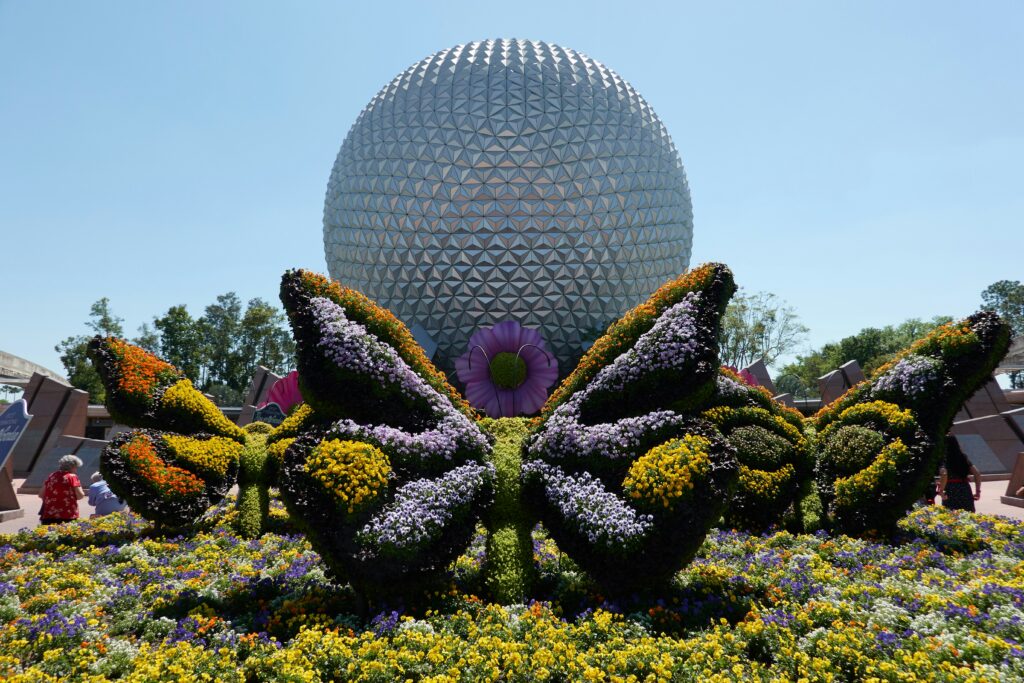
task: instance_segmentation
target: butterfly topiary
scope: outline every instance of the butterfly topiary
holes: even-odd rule
[[[817,414],[813,421],[817,434],[816,482],[828,516],[835,528],[846,533],[888,532],[924,492],[944,454],[946,436],[957,410],[987,379],[1009,347],[1010,327],[992,312],[979,312],[961,321],[940,326],[879,369],[871,380],[858,384]]]
[[[721,315],[735,288],[731,272],[723,265],[710,263],[669,283],[614,325],[594,345],[544,408],[543,419],[526,447],[527,462],[523,465],[524,497],[561,547],[600,584],[607,595],[659,590],[695,554],[710,528],[724,511],[739,470],[734,449],[713,424],[699,414],[714,395],[719,368],[717,346]]]
[[[214,504],[220,501],[235,482],[248,434],[231,422],[174,367],[146,351],[117,338],[97,336],[89,342],[88,352],[106,388],[108,410],[119,423],[140,428],[117,435],[101,454],[100,468],[112,491],[128,502],[132,509],[163,527],[178,529],[191,526]]]
[[[492,443],[476,425],[470,409],[436,371],[399,321],[364,297],[304,270],[285,273],[280,292],[297,344],[300,385],[311,410],[331,422],[298,436],[281,455],[280,487],[288,509],[302,525],[336,577],[346,580],[370,594],[407,591],[435,580],[469,542],[481,513],[493,496],[494,467],[486,460]]]
[[[304,528],[332,575],[371,599],[417,593],[436,585],[482,521],[489,532],[484,584],[499,601],[520,601],[529,597],[532,526],[540,519],[563,551],[598,582],[606,595],[661,592],[677,571],[694,556],[710,528],[718,522],[758,532],[778,522],[808,488],[815,456],[814,479],[833,525],[850,533],[889,528],[916,497],[933,469],[954,411],[991,371],[1008,344],[1008,328],[993,314],[983,313],[937,330],[808,422],[719,366],[717,341],[723,312],[736,287],[726,266],[708,263],[671,281],[608,328],[548,400],[532,424],[519,420],[482,420],[428,359],[403,323],[363,295],[314,272],[291,270],[282,278],[281,295],[296,341],[300,391],[304,401],[276,428],[233,425],[171,365],[119,339],[95,338],[89,352],[105,382],[111,415],[137,430],[115,437],[100,463],[113,489],[142,514],[166,527],[187,528],[238,483],[238,530],[251,538],[265,530],[270,486],[278,487],[293,520]]]

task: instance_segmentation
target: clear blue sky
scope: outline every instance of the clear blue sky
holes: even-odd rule
[[[186,304],[195,315],[226,290],[274,301],[281,272],[296,265],[324,271],[321,224],[326,180],[341,142],[363,105],[400,70],[441,48],[477,39],[515,37],[551,41],[590,54],[634,84],[664,121],[682,155],[690,182],[695,214],[694,261],[724,260],[747,289],[773,291],[794,307],[811,331],[808,348],[875,326],[941,314],[964,315],[978,307],[980,290],[995,280],[1024,278],[1024,3],[921,2],[681,3],[444,2],[278,3],[0,2],[0,237],[5,291],[0,304],[0,348],[59,370],[54,344],[67,335],[83,333],[90,303],[106,295],[130,332],[174,304]]]

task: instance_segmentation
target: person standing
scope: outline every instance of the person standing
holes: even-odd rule
[[[942,497],[942,505],[948,508],[975,511],[975,501],[980,500],[981,482],[980,473],[963,452],[954,436],[946,436],[946,458],[945,465],[940,471],[940,478],[937,490],[937,495]],[[972,497],[968,475],[973,477],[975,485],[975,491]]]
[[[76,520],[79,516],[78,501],[86,496],[76,473],[78,468],[82,465],[82,460],[73,455],[69,454],[64,456],[59,460],[58,469],[47,478],[39,495],[43,502],[40,511],[40,521],[43,525],[60,523]]]
[[[117,497],[108,486],[100,472],[95,472],[91,478],[92,482],[88,492],[88,500],[89,504],[95,507],[95,513],[90,517],[99,517],[126,509],[126,504]]]

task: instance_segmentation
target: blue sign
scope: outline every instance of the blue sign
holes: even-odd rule
[[[276,427],[282,423],[286,417],[285,413],[277,403],[269,403],[255,411],[253,421],[264,422]]]
[[[17,442],[33,417],[27,413],[27,403],[24,399],[20,399],[8,406],[6,410],[0,414],[0,470],[4,467]]]

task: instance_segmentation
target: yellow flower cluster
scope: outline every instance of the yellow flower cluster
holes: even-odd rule
[[[158,417],[164,420],[171,426],[178,428],[182,431],[204,431],[233,439],[241,443],[245,440],[244,431],[225,417],[219,409],[196,389],[188,379],[182,379],[167,389],[160,400]]]
[[[284,438],[267,445],[267,451],[268,457],[275,461],[278,468],[283,465],[285,452],[295,440],[295,438]]]
[[[716,406],[703,412],[702,417],[714,423],[717,427],[721,428],[726,422],[731,415],[735,412],[734,409],[727,406]]]
[[[889,427],[897,431],[905,431],[913,429],[917,424],[911,409],[902,409],[896,404],[883,401],[872,401],[864,403],[860,403],[847,408],[840,413],[838,420],[830,424],[819,434],[823,440],[835,429],[844,424],[860,424],[874,420],[882,421]]]
[[[268,443],[273,443],[279,440],[287,438],[293,438],[306,431],[309,424],[315,421],[315,414],[311,406],[306,403],[301,403],[274,429],[268,437]]]
[[[792,482],[795,475],[795,469],[792,464],[785,464],[776,471],[772,472],[748,467],[744,465],[740,466],[738,486],[744,495],[763,500],[773,501],[783,496],[787,489],[792,486]]]
[[[224,437],[215,436],[208,439],[200,439],[173,434],[163,434],[162,439],[179,464],[183,464],[195,473],[205,477],[223,478],[231,465],[237,462],[243,448],[242,444]]]
[[[133,683],[142,683],[148,681],[160,681],[166,683],[190,683],[194,681],[215,681],[227,683],[233,682],[242,683],[245,679],[244,673],[238,665],[234,650],[225,647],[215,648],[183,642],[178,643],[153,646],[145,643],[140,647],[133,671],[123,680]]]
[[[850,507],[864,504],[867,496],[884,484],[891,485],[897,475],[899,468],[905,465],[909,457],[909,450],[901,439],[897,438],[883,447],[876,458],[869,466],[850,476],[836,480],[835,487],[835,504],[842,507]]]
[[[386,454],[370,444],[354,441],[331,439],[322,442],[315,447],[305,463],[305,470],[341,503],[346,506],[350,515],[364,504],[374,499],[386,489],[391,468]]]
[[[712,443],[705,437],[690,434],[655,447],[633,462],[623,483],[623,487],[628,496],[651,506],[660,506],[669,510],[679,500],[690,495],[694,488],[710,476],[711,468],[709,449]]]

